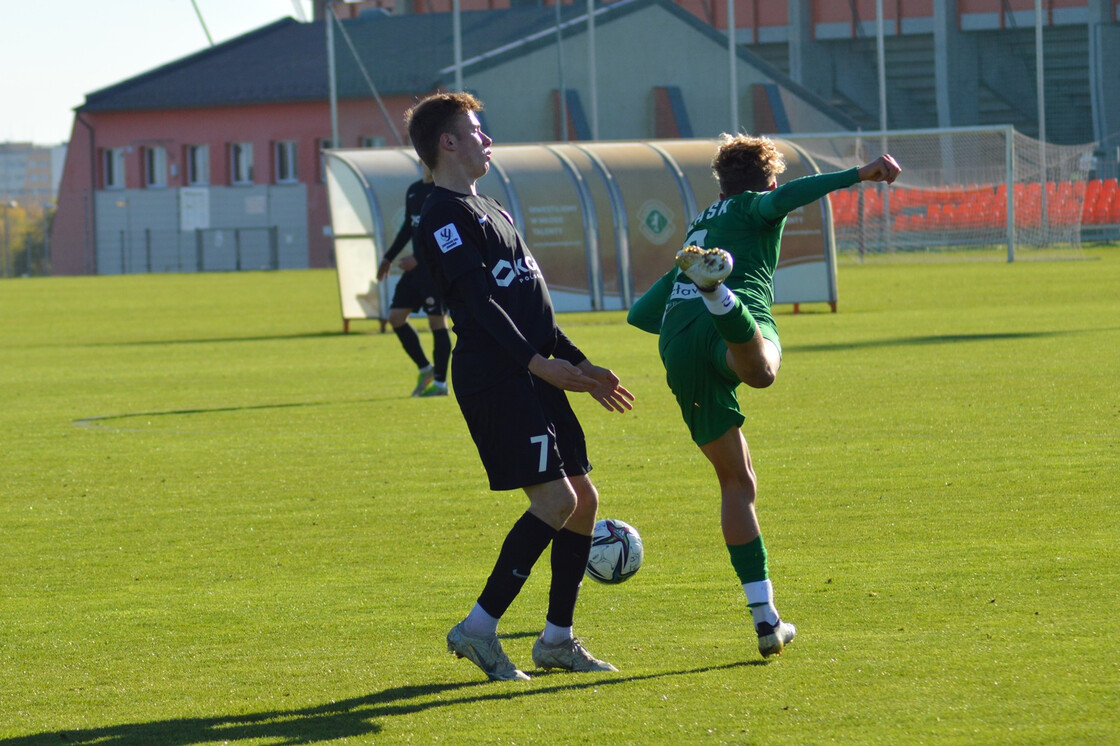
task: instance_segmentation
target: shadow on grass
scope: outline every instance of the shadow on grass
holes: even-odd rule
[[[79,730],[62,730],[11,738],[0,738],[0,746],[57,746],[61,744],[96,744],[100,746],[131,746],[135,745],[188,746],[217,742],[231,743],[260,739],[287,744],[313,744],[342,738],[377,735],[383,728],[382,721],[393,716],[408,715],[436,708],[532,697],[560,692],[612,686],[671,677],[695,675],[750,666],[766,666],[766,661],[756,660],[686,670],[613,677],[595,675],[570,683],[550,683],[537,687],[521,682],[499,683],[476,681],[394,687],[369,695],[311,707],[220,717],[183,718]],[[533,679],[539,682],[544,675],[538,672]],[[559,672],[547,677],[568,676]]]
[[[806,345],[788,345],[783,347],[786,351],[809,352],[822,352],[874,348],[916,346],[958,343],[1050,338],[1073,335],[1117,331],[1120,327],[1051,331],[951,334],[866,340],[867,341]]]
[[[190,339],[141,340],[121,341],[93,342],[85,344],[64,345],[70,347],[118,347],[210,344],[252,342],[283,341],[354,336],[362,336],[356,333],[349,335],[343,331],[328,331],[252,336],[240,336]]]
[[[171,416],[182,416],[262,410],[314,407],[338,405],[364,404],[385,401],[394,401],[403,400],[410,397],[392,397],[321,401],[283,403],[203,408],[125,413],[87,417],[72,420],[71,424],[83,428],[125,431],[130,429],[114,427],[103,424],[111,421],[135,418],[153,418]],[[132,428],[136,430],[148,431],[152,428]]]

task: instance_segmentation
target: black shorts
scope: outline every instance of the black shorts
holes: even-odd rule
[[[401,276],[395,288],[390,308],[406,308],[414,312],[423,309],[428,316],[446,314],[446,309],[436,289],[434,282],[425,269],[417,268],[406,272]]]
[[[499,491],[519,489],[568,477],[586,474],[592,469],[587,457],[585,436],[565,392],[526,372],[482,392],[456,397],[488,476],[491,491]]]

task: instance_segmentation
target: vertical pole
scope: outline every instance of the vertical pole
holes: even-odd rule
[[[326,40],[328,61],[329,95],[331,133],[331,147],[339,147],[340,143],[339,130],[337,92],[337,82],[333,25],[335,18],[333,8],[328,4],[324,20],[326,28]]]
[[[461,8],[460,0],[453,0],[452,14],[453,26],[453,42],[455,77],[455,90],[459,92],[463,91],[462,56]]]
[[[1042,241],[1043,245],[1049,245],[1049,235],[1047,197],[1048,174],[1047,161],[1047,138],[1046,125],[1044,59],[1043,54],[1043,31],[1042,0],[1035,0],[1035,40],[1037,104],[1039,123],[1040,157],[1040,180],[1041,184],[1040,197],[1040,224],[1043,232]]]
[[[737,72],[737,59],[735,39],[736,34],[734,0],[727,0],[728,30],[729,75],[730,85],[731,133],[736,135],[740,129],[739,116]]]
[[[888,127],[886,82],[885,75],[885,51],[883,5],[883,0],[876,0],[876,39],[879,106],[879,115],[880,131],[884,133],[884,139]]]
[[[591,133],[593,141],[597,141],[599,136],[597,74],[595,25],[594,16],[594,0],[587,0],[588,26],[588,61],[590,88],[591,122]]]
[[[888,140],[887,136],[888,124],[886,79],[883,0],[876,0],[876,29],[877,71],[879,99],[879,115],[881,138],[881,152],[888,153]],[[883,209],[882,223],[883,227],[883,245],[887,250],[891,250],[892,236],[890,206],[888,185],[880,182],[879,187]]]
[[[569,141],[568,126],[568,118],[566,100],[564,59],[562,47],[561,16],[561,0],[553,0],[555,11],[556,39],[558,66],[558,75],[560,110],[561,132],[561,141],[565,142]]]
[[[1014,191],[1016,179],[1016,170],[1014,166],[1015,153],[1014,142],[1014,132],[1012,127],[1008,126],[1004,131],[1005,141],[1005,178],[1007,186],[1006,191],[1007,209],[1007,261],[1010,263],[1014,261],[1016,234],[1016,225]]]

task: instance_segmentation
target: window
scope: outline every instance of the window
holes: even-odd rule
[[[188,145],[186,149],[186,183],[190,186],[201,186],[208,185],[210,181],[209,164],[209,145]]]
[[[295,141],[279,141],[274,144],[275,178],[276,183],[281,184],[297,183],[297,176],[296,157],[297,149]]]
[[[124,157],[125,153],[123,148],[108,148],[103,150],[103,165],[104,189],[125,189]]]
[[[167,164],[166,149],[159,146],[143,148],[144,172],[144,185],[148,188],[167,186]]]
[[[230,144],[230,180],[233,185],[251,185],[253,181],[253,156],[252,143],[246,142],[239,142]]]
[[[359,140],[359,147],[366,148],[370,148],[385,147],[385,138],[381,136],[362,136]]]

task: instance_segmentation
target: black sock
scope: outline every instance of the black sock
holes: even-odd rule
[[[433,341],[434,377],[436,381],[442,382],[446,381],[447,369],[451,351],[450,332],[446,329],[432,329]]]
[[[582,535],[565,528],[558,531],[552,543],[551,558],[552,577],[549,595],[549,605],[546,620],[552,624],[561,627],[572,627],[574,611],[581,583],[589,557],[592,541],[592,537]]]
[[[517,521],[506,536],[494,568],[477,603],[492,617],[500,618],[518,594],[529,576],[533,566],[557,532],[546,523],[527,511]]]
[[[423,368],[428,366],[429,362],[424,352],[417,334],[410,324],[406,323],[398,327],[394,327],[394,331],[401,343],[405,351],[419,368]]]

